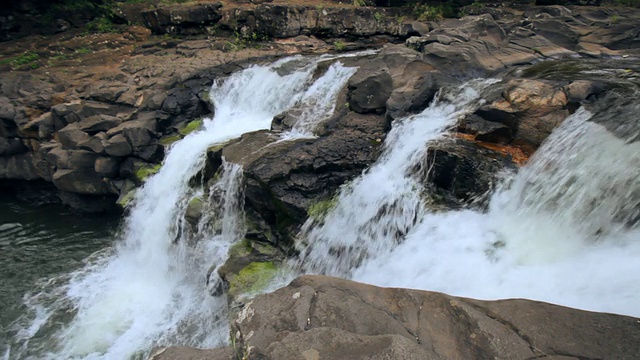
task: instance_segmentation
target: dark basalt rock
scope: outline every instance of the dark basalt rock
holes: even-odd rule
[[[437,142],[430,145],[424,160],[419,167],[425,186],[425,195],[429,198],[428,202],[438,207],[455,208],[466,206],[471,206],[483,208],[487,205],[488,198],[506,172],[517,172],[517,165],[508,156],[493,150],[485,148],[472,141],[463,139],[451,139]]]

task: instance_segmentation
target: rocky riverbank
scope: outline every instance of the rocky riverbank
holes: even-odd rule
[[[478,2],[461,8],[465,16],[456,19],[430,18],[404,8],[362,7],[325,2],[309,4],[273,3],[249,4],[201,2],[185,4],[121,4],[115,12],[120,23],[113,32],[91,33],[76,27],[48,36],[35,35],[3,43],[0,84],[0,183],[6,190],[21,182],[49,183],[62,202],[82,212],[118,211],[126,207],[137,187],[158,170],[170,144],[199,129],[203,119],[215,111],[207,95],[212,83],[248,66],[295,54],[315,55],[376,48],[377,53],[340,59],[343,64],[359,68],[339,95],[334,113],[314,130],[317,138],[274,143],[275,137],[295,124],[297,108],[274,117],[271,130],[247,134],[239,139],[209,149],[207,165],[197,179],[203,183],[218,177],[222,158],[244,166],[247,237],[232,249],[230,258],[220,270],[220,289],[233,288],[229,303],[240,304],[236,296],[254,285],[239,278],[258,264],[278,264],[295,254],[294,238],[308,217],[320,219],[330,206],[337,189],[373,163],[394,120],[424,110],[443,86],[455,85],[473,77],[501,77],[484,95],[486,103],[460,121],[450,138],[432,146],[416,174],[421,177],[433,209],[471,207],[482,209],[499,173],[523,165],[555,127],[582,105],[590,106],[638,82],[640,51],[640,9],[616,7],[532,6],[521,4],[513,8]],[[589,353],[532,340],[540,331],[523,337],[512,322],[473,312],[479,305],[471,301],[461,314],[455,304],[429,313],[456,313],[467,322],[427,323],[426,337],[439,338],[437,350],[421,340],[409,346],[406,339],[423,339],[410,331],[382,330],[375,334],[349,328],[319,329],[315,339],[285,327],[275,330],[273,339],[260,334],[260,344],[248,340],[251,329],[238,328],[236,352],[254,347],[256,352],[272,358],[295,358],[298,353],[276,353],[268,345],[282,340],[281,331],[302,336],[279,350],[347,331],[350,342],[385,342],[379,353],[413,349],[419,358],[493,356],[501,358],[530,358],[546,356],[585,358],[605,357],[616,339]],[[620,124],[612,117],[599,120],[618,136],[635,141],[638,124]],[[280,294],[308,281],[311,287],[361,287],[330,279],[303,278]],[[615,61],[613,77],[589,75],[585,63]],[[450,327],[477,337],[446,349],[445,343],[461,341],[458,335],[440,338],[438,330]],[[202,206],[193,202],[184,221],[194,223],[199,219]],[[589,319],[601,316],[552,307],[552,312]],[[634,358],[638,347],[621,347],[618,358]],[[538,320],[546,305],[524,302]],[[315,349],[310,358],[345,358]],[[445,295],[412,294],[397,289],[398,296],[417,298]],[[606,317],[613,324],[628,324],[628,317]],[[495,306],[511,315],[513,303],[505,302]],[[318,77],[336,60],[327,60],[318,67]],[[475,333],[469,326],[486,322],[488,327]],[[589,344],[592,333],[587,333],[580,344]],[[590,320],[576,320],[577,327]],[[248,305],[239,316],[253,309]]]

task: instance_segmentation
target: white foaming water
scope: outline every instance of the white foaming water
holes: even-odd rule
[[[425,211],[420,196],[419,179],[411,175],[426,153],[428,141],[441,137],[446,129],[454,124],[460,115],[467,113],[478,106],[479,95],[477,91],[493,81],[479,81],[465,84],[452,93],[445,93],[428,108],[420,114],[397,121],[386,139],[383,152],[379,159],[367,172],[341,191],[335,208],[327,214],[323,224],[316,225],[317,219],[309,219],[303,228],[303,236],[311,246],[304,250],[299,265],[306,272],[319,272],[339,276],[346,276],[366,258],[377,256],[389,251],[416,223]]]
[[[210,94],[216,110],[214,119],[205,119],[203,130],[190,134],[182,140],[173,144],[159,172],[148,180],[137,193],[123,232],[123,239],[112,250],[101,252],[89,260],[85,268],[71,274],[70,279],[59,278],[66,285],[55,287],[51,294],[38,293],[25,302],[36,315],[32,322],[18,331],[17,340],[11,356],[18,358],[83,359],[125,359],[144,356],[154,346],[175,344],[206,347],[214,347],[227,341],[226,318],[226,301],[209,295],[205,278],[212,263],[223,263],[228,246],[242,234],[242,217],[239,199],[240,169],[226,164],[224,174],[210,192],[223,193],[217,211],[223,229],[207,229],[207,225],[200,223],[196,243],[184,236],[183,215],[190,199],[202,194],[202,190],[192,189],[188,182],[204,165],[206,148],[252,131],[269,128],[273,117],[305,99],[311,102],[314,96],[324,97],[322,85],[310,90],[313,73],[321,58],[309,59],[295,57],[281,60],[269,66],[255,66],[233,75],[224,82],[214,84]],[[343,81],[344,72],[336,71],[333,75]],[[58,329],[60,322],[67,324]]]
[[[441,118],[429,110],[424,113],[425,119],[415,125],[420,129],[396,127],[387,141],[385,155],[362,177],[340,195],[338,204],[321,225],[307,230],[310,248],[302,262],[311,261],[311,271],[347,276],[353,279],[382,286],[405,287],[439,291],[455,295],[486,299],[521,297],[546,301],[583,309],[640,316],[640,240],[640,170],[640,143],[626,143],[597,124],[588,121],[591,114],[581,109],[565,121],[550,137],[525,167],[493,196],[487,213],[469,210],[441,212],[427,212],[416,194],[421,190],[407,170],[413,159],[407,156],[395,158],[388,155],[413,142],[413,135]],[[447,126],[440,126],[419,137],[430,141]],[[423,141],[417,150],[423,155],[425,145]]]
[[[348,80],[358,69],[354,67],[345,67],[341,62],[336,62],[330,66],[327,70],[304,94],[300,105],[301,110],[299,114],[292,114],[295,118],[295,123],[291,130],[282,135],[282,140],[291,140],[301,138],[310,138],[314,137],[314,131],[317,125],[321,122],[328,119],[333,113],[335,109],[337,96]]]

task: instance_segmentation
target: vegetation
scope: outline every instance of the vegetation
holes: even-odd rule
[[[142,167],[136,170],[135,173],[136,178],[140,181],[144,181],[150,176],[157,173],[160,169],[161,168],[161,164],[157,164],[157,165],[146,167]]]
[[[323,221],[329,212],[336,206],[338,201],[338,197],[336,196],[326,200],[319,201],[310,206],[307,212],[308,216],[313,218],[319,221]]]
[[[278,271],[278,267],[276,263],[269,261],[265,262],[254,262],[248,265],[238,272],[239,273],[231,279],[229,286],[229,295],[234,296],[242,294],[255,294],[266,288],[275,277]]]
[[[6,64],[10,65],[12,69],[18,69],[26,67],[30,68],[35,69],[39,67],[38,61],[40,60],[40,56],[36,53],[32,51],[27,51],[22,54],[18,56],[4,59],[0,60],[0,65],[6,65]]]
[[[269,36],[265,34],[261,34],[256,32],[244,33],[245,34],[235,31],[233,35],[233,40],[226,43],[231,51],[236,51],[241,50],[247,48],[259,48],[258,42],[269,41]]]
[[[346,43],[342,42],[344,41],[335,41],[333,44],[336,51],[344,51],[346,48]]]
[[[186,124],[183,128],[179,130],[179,134],[186,135],[197,130],[201,128],[203,124],[203,120],[202,119],[198,119],[190,122]]]

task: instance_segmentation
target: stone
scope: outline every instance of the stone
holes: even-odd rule
[[[96,134],[100,132],[105,132],[121,124],[123,120],[117,117],[103,114],[99,115],[95,115],[81,120],[78,124],[78,128],[83,131],[90,135]]]
[[[355,111],[359,113],[380,113],[384,112],[387,100],[393,90],[393,84],[391,76],[388,69],[382,60],[378,60],[369,62],[359,69],[348,81],[348,96],[349,106]]]
[[[513,139],[513,130],[509,127],[502,123],[489,121],[475,114],[470,114],[461,121],[458,126],[458,131],[469,134],[475,135],[476,140],[500,144],[509,144]]]
[[[105,154],[105,147],[108,142],[106,133],[102,132],[92,136],[88,139],[78,144],[78,147],[81,149],[90,150],[97,154]]]
[[[94,171],[93,167],[89,168],[71,169],[59,169],[53,174],[52,181],[57,188],[63,191],[80,194],[93,195],[98,195],[109,194],[110,190],[106,183],[102,180],[104,179]]]
[[[477,110],[475,114],[488,121],[501,123],[511,128],[513,135],[512,143],[521,147],[530,155],[569,114],[567,97],[560,84],[549,81],[526,79],[512,79],[505,84],[502,96]]]
[[[73,123],[66,126],[58,132],[58,139],[62,145],[66,149],[72,149],[77,148],[79,143],[83,143],[89,139],[89,135],[85,132],[79,129],[77,123]]]
[[[163,34],[167,33],[176,34],[188,34],[203,33],[205,25],[215,24],[221,17],[218,10],[222,7],[222,3],[193,3],[181,5],[165,6],[155,9],[143,10],[140,14],[146,27],[156,34]]]
[[[114,203],[114,196],[110,195],[87,195],[63,191],[59,191],[58,195],[63,204],[79,212],[93,214],[109,212],[117,212],[118,210]]]
[[[271,293],[258,296],[238,310],[233,319],[231,333],[236,352],[250,359],[325,359],[329,360],[356,359],[530,359],[542,357],[557,359],[588,359],[609,358],[632,359],[640,356],[638,319],[626,316],[583,311],[530,300],[481,301],[426,291],[377,287],[341,279],[315,275],[300,277],[287,286]],[[183,356],[178,352],[173,352],[173,360],[189,359]],[[608,336],[601,336],[604,328]]]
[[[38,172],[33,163],[33,154],[29,153],[24,154],[7,156],[0,156],[0,179],[23,180],[34,180],[40,178]]]
[[[41,140],[50,139],[54,132],[54,125],[52,116],[50,111],[43,114],[31,120],[20,129],[21,133],[26,137],[41,139]]]
[[[128,156],[132,154],[133,150],[131,146],[125,137],[121,134],[117,134],[106,141],[106,145],[104,146],[104,150],[108,155],[113,156],[121,157]]]
[[[4,156],[20,154],[28,151],[27,147],[24,144],[20,139],[16,138],[6,138],[0,137],[0,156]]]
[[[236,352],[231,346],[223,348],[215,349],[199,349],[184,347],[174,347],[154,349],[149,357],[149,360],[175,360],[179,359],[186,360],[231,360],[236,358]]]
[[[109,157],[99,157],[95,159],[94,165],[94,169],[97,174],[109,178],[113,178],[118,175],[120,166],[120,162],[117,158]]]
[[[434,206],[448,209],[464,207],[485,208],[488,204],[489,197],[499,182],[499,175],[504,171],[516,172],[517,167],[514,161],[508,156],[494,150],[482,147],[472,141],[464,139],[453,139],[440,141],[430,145],[428,151],[419,167],[426,190],[424,196],[428,198],[427,202]]]

